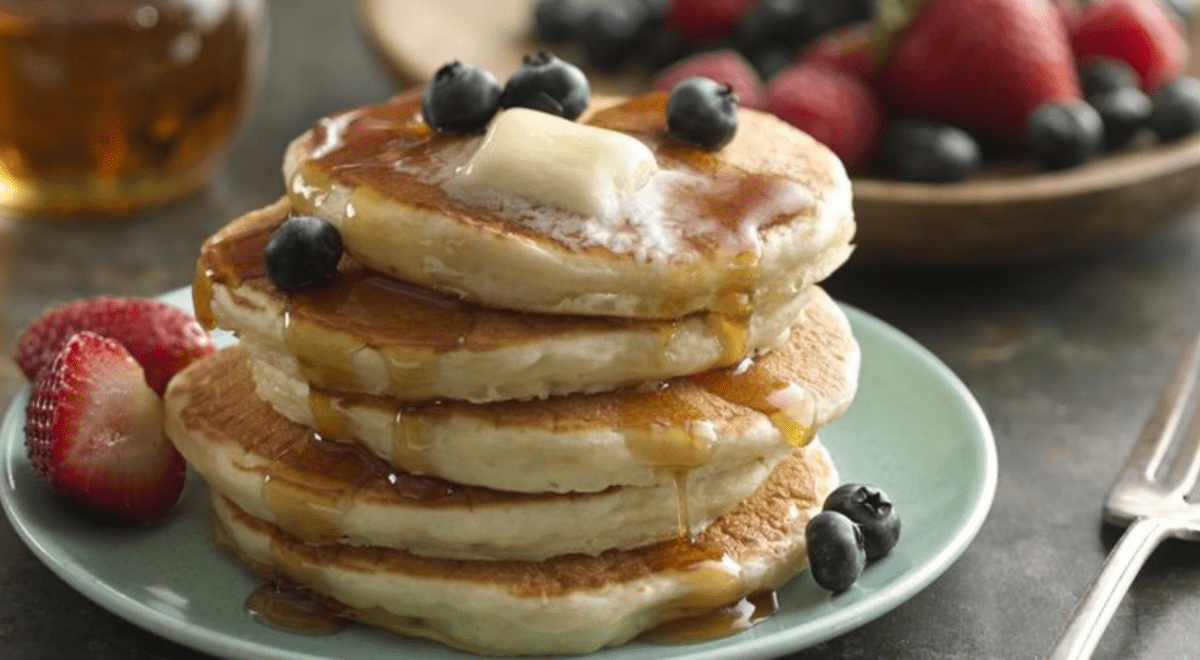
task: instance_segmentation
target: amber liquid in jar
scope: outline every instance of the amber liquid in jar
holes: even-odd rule
[[[201,187],[222,155],[249,102],[260,68],[266,20],[262,0],[0,0],[0,210],[32,214],[118,213],[159,204],[186,195]]]

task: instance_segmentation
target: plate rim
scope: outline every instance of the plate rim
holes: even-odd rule
[[[974,427],[970,444],[982,450],[982,478],[973,502],[961,510],[968,514],[944,545],[932,557],[908,570],[870,596],[839,609],[831,622],[822,617],[760,637],[748,635],[739,643],[686,651],[671,657],[689,660],[713,660],[769,658],[807,648],[848,632],[888,613],[930,585],[961,557],[981,529],[994,501],[998,478],[998,461],[994,435],[981,406],[960,378],[933,353],[899,329],[854,306],[838,301],[854,328],[864,327],[916,358],[957,395]],[[240,637],[203,624],[170,615],[146,605],[105,581],[99,580],[81,564],[37,535],[17,509],[14,468],[20,463],[9,459],[20,452],[16,449],[29,393],[28,385],[18,392],[6,409],[0,428],[0,460],[3,464],[3,477],[0,481],[0,506],[20,539],[42,563],[67,584],[103,609],[145,630],[201,652],[218,654],[223,657],[280,660],[335,660],[328,656],[300,652]],[[162,295],[158,298],[185,308],[190,300],[190,287],[183,287]],[[620,652],[621,646],[599,652]]]

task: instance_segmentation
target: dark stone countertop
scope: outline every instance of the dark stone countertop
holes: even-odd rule
[[[1175,357],[1200,320],[1200,217],[1186,217],[1138,242],[1098,254],[1021,268],[876,273],[850,268],[829,281],[830,292],[904,330],[939,356],[962,378],[981,403],[995,432],[1000,468],[995,504],[977,539],[945,574],[902,606],[851,632],[792,658],[898,658],[928,660],[1039,657],[1053,641],[1060,626],[1116,539],[1117,532],[1100,524],[1099,506]],[[355,22],[351,4],[324,0],[278,0],[271,3],[273,30],[267,79],[256,108],[221,172],[201,196],[119,222],[43,223],[0,220],[0,343],[11,346],[15,332],[49,304],[97,294],[152,295],[188,284],[200,240],[238,214],[271,201],[282,192],[278,161],[288,140],[328,111],[381,99],[396,89],[392,78],[371,53]],[[96,606],[59,580],[22,545],[6,521],[0,524],[0,658],[30,660],[182,659],[207,657],[146,632]],[[1160,548],[1137,579],[1103,638],[1097,657],[1161,659],[1196,657],[1200,633],[1200,551],[1178,541]],[[0,360],[0,402],[8,401],[24,383],[10,360]]]

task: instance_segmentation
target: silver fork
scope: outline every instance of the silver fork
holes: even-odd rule
[[[1178,435],[1189,401],[1197,397],[1198,370],[1200,366],[1200,334],[1196,335],[1179,361],[1148,418],[1121,472],[1110,491],[1103,510],[1104,519],[1111,523],[1128,526],[1063,629],[1053,650],[1046,656],[1046,660],[1070,660],[1090,657],[1123,596],[1146,559],[1163,539],[1170,537],[1200,541],[1200,504],[1193,504],[1186,500],[1196,483],[1200,467],[1200,405],[1192,418],[1168,464],[1164,466],[1172,445]]]

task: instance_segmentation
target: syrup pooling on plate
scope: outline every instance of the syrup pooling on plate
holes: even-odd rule
[[[725,607],[668,622],[639,635],[637,639],[643,642],[665,644],[689,644],[723,638],[745,631],[776,613],[779,608],[778,599],[775,591],[761,591],[749,595]]]
[[[347,620],[315,600],[311,595],[293,587],[288,587],[273,581],[265,583],[250,593],[245,602],[246,612],[256,620],[290,632],[313,635],[325,635],[337,633],[347,626]]]

